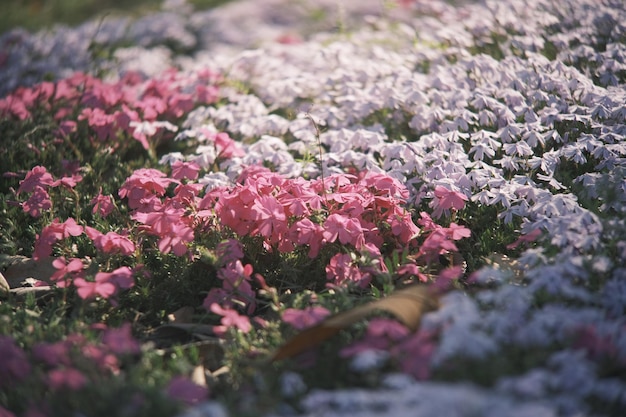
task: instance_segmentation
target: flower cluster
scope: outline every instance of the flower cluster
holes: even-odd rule
[[[149,142],[167,131],[176,131],[177,127],[170,122],[178,119],[198,105],[212,103],[217,99],[217,87],[212,83],[218,79],[217,75],[209,71],[197,73],[192,76],[181,74],[174,70],[162,74],[159,78],[147,79],[139,74],[131,72],[125,74],[117,82],[106,82],[98,78],[79,72],[56,82],[45,82],[32,87],[21,87],[0,100],[0,115],[6,118],[28,119],[36,110],[50,112],[59,125],[58,136],[62,138],[78,131],[83,123],[88,127],[94,145],[100,142],[108,143],[114,148],[125,145],[121,142],[117,142],[118,135],[122,133],[137,140],[145,150],[150,150],[156,145]],[[80,109],[76,118],[75,109]]]
[[[348,292],[381,294],[375,277],[389,276],[429,281],[441,259],[462,249],[473,270],[441,298],[441,308],[424,316],[420,330],[412,332],[387,317],[370,319],[362,338],[343,348],[340,355],[359,376],[394,369],[413,377],[384,377],[385,398],[340,390],[333,393],[298,389],[304,414],[334,413],[337,407],[365,413],[374,407],[415,414],[500,415],[514,409],[518,415],[618,415],[624,407],[626,280],[626,141],[626,7],[618,0],[535,0],[452,4],[444,1],[353,2],[264,0],[244,0],[193,15],[187,7],[170,7],[142,19],[108,19],[94,36],[94,21],[74,29],[59,27],[51,34],[13,31],[0,37],[0,118],[19,127],[44,113],[52,116],[59,140],[87,136],[92,146],[119,149],[138,143],[152,154],[151,165],[134,170],[114,195],[89,195],[95,224],[58,214],[53,189],[73,189],[85,171],[70,169],[58,180],[41,164],[19,168],[28,171],[15,193],[28,195],[20,210],[48,222],[39,230],[32,254],[38,261],[54,254],[52,281],[60,287],[74,286],[81,298],[116,298],[134,285],[134,267],[114,265],[92,275],[88,259],[69,246],[79,239],[88,240],[97,254],[138,263],[147,252],[196,265],[202,249],[217,254],[211,270],[217,284],[205,291],[202,306],[216,323],[215,334],[248,341],[272,331],[264,320],[276,317],[298,330],[320,322]],[[323,303],[309,303],[258,274],[284,265],[311,265],[321,259],[316,275],[328,278]],[[0,338],[0,375],[17,380],[33,372],[28,353],[9,337]],[[110,46],[115,61],[99,61],[108,81],[85,73],[89,62],[86,44],[70,40],[91,37],[102,46]],[[62,357],[47,380],[53,386],[80,387],[84,381]],[[260,307],[260,293],[276,295],[272,315]],[[455,264],[438,275],[441,285],[462,272]],[[52,73],[52,82],[29,76],[18,79],[19,68],[27,74]],[[105,225],[112,213],[125,217],[123,226]],[[187,388],[185,380],[172,382],[171,393]],[[495,252],[507,254],[496,261],[477,259]],[[309,12],[318,16],[317,23],[299,24]],[[166,153],[160,156],[157,145],[169,140]],[[242,25],[258,28],[254,33],[241,33]],[[51,55],[48,63],[29,58]],[[120,40],[131,40],[132,46],[122,49]]]
[[[113,381],[128,371],[124,368],[130,358],[138,356],[141,352],[141,346],[138,340],[132,335],[130,323],[125,323],[119,327],[111,328],[102,324],[94,325],[89,333],[97,333],[96,341],[80,333],[72,333],[65,336],[63,340],[51,342],[38,342],[26,349],[20,348],[11,336],[0,336],[0,351],[4,355],[0,368],[1,386],[9,389],[8,380],[13,388],[36,380],[36,385],[27,385],[33,390],[43,390],[58,396],[42,400],[33,398],[23,405],[28,415],[47,415],[53,408],[69,406],[58,399],[75,393],[86,395],[95,386]],[[174,399],[192,404],[207,397],[207,391],[182,376],[174,376],[164,390],[166,395]],[[0,412],[8,416],[13,414],[1,407]]]
[[[31,169],[21,181],[16,195],[23,193],[30,193],[29,199],[21,203],[22,210],[33,217],[40,217],[45,212],[52,210],[52,201],[48,192],[50,188],[61,186],[71,189],[83,179],[77,169],[69,176],[64,176],[56,181],[44,166],[36,166]]]

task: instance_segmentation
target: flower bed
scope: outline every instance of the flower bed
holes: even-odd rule
[[[195,413],[341,415],[511,415],[530,416],[619,415],[626,406],[626,222],[626,9],[620,1],[567,1],[558,6],[545,0],[450,4],[438,1],[364,2],[289,2],[271,0],[236,2],[195,14],[181,2],[168,1],[163,12],[133,20],[112,18],[47,33],[8,32],[0,37],[0,128],[2,133],[0,246],[6,283],[0,306],[0,414],[13,415],[170,415]],[[426,286],[429,300],[379,304],[407,286]],[[280,347],[305,329],[315,329],[313,339],[288,355]],[[28,275],[17,267],[18,256],[35,267]],[[341,312],[368,312],[350,321]]]

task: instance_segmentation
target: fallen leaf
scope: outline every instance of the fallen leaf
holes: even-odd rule
[[[389,296],[332,316],[317,325],[303,331],[289,340],[276,351],[271,360],[275,361],[292,357],[321,343],[336,334],[341,330],[365,318],[376,311],[385,311],[391,313],[411,330],[416,330],[420,323],[422,315],[427,312],[436,309],[438,305],[438,296],[422,285],[413,285],[404,289],[395,292]]]
[[[28,278],[32,278],[50,284],[50,276],[58,270],[51,265],[54,258],[38,261],[22,256],[8,256],[4,261],[9,265],[3,273],[3,275],[11,289],[21,287],[23,286],[23,282]]]
[[[0,292],[4,294],[8,293],[10,289],[10,287],[8,283],[4,277],[4,276],[0,271]]]
[[[199,365],[195,367],[194,367],[193,371],[192,371],[190,379],[196,384],[200,386],[207,387],[207,383],[205,373],[205,368],[203,365]]]
[[[202,340],[215,338],[214,327],[212,325],[188,323],[172,323],[159,326],[150,333],[149,338],[155,342],[160,346],[187,343],[193,340]]]
[[[191,323],[193,319],[194,308],[190,306],[185,306],[168,315],[168,320],[172,323]]]

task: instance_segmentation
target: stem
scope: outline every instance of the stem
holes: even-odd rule
[[[320,137],[320,131],[318,125],[313,118],[310,113],[306,112],[305,115],[311,122],[315,130],[315,136],[317,140],[319,154],[320,168],[320,173],[322,184],[324,201],[325,201],[327,207],[328,207],[328,203],[326,194],[326,190],[324,174],[323,161],[322,157],[323,153],[323,150]]]

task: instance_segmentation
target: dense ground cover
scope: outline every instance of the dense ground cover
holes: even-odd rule
[[[271,0],[237,2],[196,14],[183,2],[170,1],[164,11],[136,19],[110,18],[33,34],[16,29],[0,37],[0,167],[0,246],[6,283],[0,306],[0,411],[6,415],[161,415],[192,414],[415,415],[618,416],[626,406],[626,170],[626,65],[626,9],[620,1],[517,1],[450,4],[443,2],[289,2]],[[312,341],[296,338],[288,352],[279,346],[308,327]]]
[[[106,16],[118,16],[123,15],[140,16],[145,13],[157,11],[162,8],[163,2],[159,0],[138,0],[131,2],[127,2],[120,0],[85,0],[81,1],[67,0],[4,0],[3,5],[3,12],[0,16],[0,33],[19,27],[34,31],[52,27],[56,24],[77,25],[89,19],[97,19]],[[206,9],[226,2],[229,0],[190,0],[191,4],[198,9]]]

